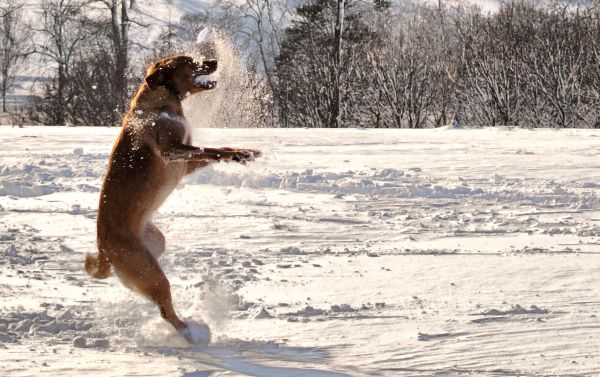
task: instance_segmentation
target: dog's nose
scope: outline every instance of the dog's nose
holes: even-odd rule
[[[208,70],[210,70],[212,71],[217,69],[217,66],[218,64],[216,59],[208,59],[203,61],[203,67]]]

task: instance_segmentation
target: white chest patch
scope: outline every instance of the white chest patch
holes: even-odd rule
[[[181,116],[167,112],[163,111],[158,114],[158,119],[165,119],[170,121],[183,127],[184,131],[184,136],[183,141],[188,140],[192,133],[192,129],[191,126],[185,118]]]

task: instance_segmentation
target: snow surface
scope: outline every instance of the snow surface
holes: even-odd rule
[[[123,287],[118,279],[94,280],[83,272],[83,254],[95,251],[95,221],[99,191],[111,145],[119,129],[0,127],[0,376],[48,375],[315,376],[597,375],[600,371],[600,323],[596,315],[600,304],[600,164],[600,131],[586,130],[453,129],[419,130],[193,129],[197,146],[237,146],[263,149],[264,156],[249,165],[219,164],[190,176],[169,198],[154,220],[167,237],[167,251],[160,261],[172,283],[175,306],[183,318],[210,325],[213,340],[209,346],[189,345],[159,317],[155,306]]]

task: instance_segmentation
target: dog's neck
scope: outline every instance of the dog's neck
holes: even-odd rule
[[[125,124],[130,117],[135,116],[139,117],[154,116],[153,114],[164,111],[183,117],[183,109],[179,94],[174,88],[170,89],[164,86],[160,86],[151,91],[146,85],[140,86],[140,88],[131,103],[130,109],[125,118],[123,124]],[[168,97],[173,99],[165,101]]]
[[[184,95],[180,92],[177,89],[172,83],[166,83],[162,85],[162,86],[166,89],[172,94],[176,96],[179,101],[181,101],[184,99]]]

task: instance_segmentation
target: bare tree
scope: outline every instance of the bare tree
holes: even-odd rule
[[[84,3],[73,0],[47,0],[43,5],[42,15],[46,20],[40,34],[45,37],[44,43],[37,46],[39,52],[57,63],[58,67],[57,75],[45,85],[43,99],[35,104],[34,120],[47,124],[63,124],[67,122],[96,126],[109,126],[118,125],[123,112],[124,97],[117,95],[126,85],[117,71],[120,67],[114,52],[114,41],[112,37],[113,21],[105,12],[98,12],[102,7],[90,12],[80,10]],[[95,18],[87,18],[90,13]]]
[[[80,43],[86,38],[86,34],[80,26],[81,20],[81,8],[83,4],[77,0],[43,0],[41,4],[41,29],[35,29],[42,35],[41,42],[36,45],[36,52],[48,58],[57,65],[56,98],[56,109],[54,122],[58,124],[64,124],[66,113],[66,104],[64,90],[69,73],[69,69],[71,65]]]
[[[93,51],[88,51],[75,61],[71,68],[69,84],[66,88],[68,97],[79,99],[68,106],[68,117],[72,123],[90,126],[118,126],[123,115],[118,109],[118,99],[114,94],[116,85],[113,80],[115,67],[114,57],[110,48],[103,43],[98,43]]]
[[[334,65],[333,70],[334,91],[333,96],[331,116],[330,125],[335,123],[337,128],[342,127],[342,121],[340,111],[341,105],[341,87],[342,65],[342,39],[344,23],[345,0],[337,0],[337,4],[336,21],[334,31],[334,40],[333,61]]]
[[[467,19],[457,19],[461,49],[462,89],[459,98],[466,115],[476,124],[485,126],[504,125],[571,127],[591,126],[597,123],[598,92],[594,90],[599,76],[594,73],[598,61],[594,56],[597,19],[585,9],[574,8],[565,2],[554,7],[540,6],[530,1],[514,1],[503,4],[498,13],[487,17],[476,15]]]
[[[501,6],[500,12],[490,17],[475,15],[467,22],[459,20],[462,50],[460,54],[464,81],[461,101],[466,110],[478,124],[493,126],[500,125],[518,125],[522,119],[525,96],[525,73],[523,59],[531,43],[532,35],[523,29],[524,25],[515,21],[515,12],[521,8],[509,8],[513,5]]]
[[[291,5],[291,0],[245,0],[241,2],[230,0],[225,0],[220,2],[219,18],[215,18],[216,25],[223,24],[223,20],[237,18],[236,22],[227,29],[236,45],[244,46],[248,54],[248,66],[256,66],[258,71],[266,80],[269,89],[272,94],[277,84],[276,65],[275,60],[280,53],[282,40],[285,29],[293,16]]]
[[[562,128],[584,125],[589,122],[587,115],[589,107],[583,105],[588,101],[584,88],[586,77],[586,66],[592,62],[589,57],[593,45],[588,44],[589,29],[590,25],[578,13],[572,14],[568,9],[564,8],[550,12],[538,11],[538,17],[529,16],[527,22],[540,26],[532,29],[531,33],[535,36],[530,54],[526,55],[529,94],[527,98],[531,101],[530,106],[536,121]]]
[[[345,22],[348,27],[340,28],[343,40],[341,60],[337,62],[337,54],[335,28],[337,16],[337,0],[318,0],[300,7],[296,10],[297,16],[287,30],[283,40],[281,52],[277,60],[277,88],[275,92],[283,126],[300,127],[329,127],[350,126],[359,121],[358,112],[361,110],[355,107],[355,102],[363,93],[357,67],[364,63],[365,48],[371,41],[372,34],[361,18],[360,9],[346,2]]]
[[[380,21],[378,32],[378,43],[374,44],[367,54],[367,64],[362,64],[360,69],[365,82],[365,91],[369,100],[364,103],[378,127],[411,128],[422,128],[429,124],[430,118],[434,111],[435,102],[442,97],[437,94],[446,73],[437,65],[444,64],[438,40],[438,33],[435,32],[439,25],[433,21],[436,15],[428,8],[412,7],[403,10],[399,13],[393,12],[387,13]]]
[[[588,110],[588,124],[595,128],[600,128],[600,38],[600,6],[590,6],[586,11],[584,15],[587,19],[592,20],[590,27],[588,31],[589,35],[585,39],[590,49],[587,63],[585,64],[582,84],[584,87],[588,103],[585,104]]]
[[[102,4],[110,11],[110,36],[113,51],[115,67],[113,79],[115,83],[115,95],[118,99],[118,106],[121,111],[126,107],[126,102],[129,95],[128,90],[129,70],[130,26],[133,21],[129,17],[127,2],[126,0],[93,0]],[[136,1],[132,1],[129,6],[134,6]]]
[[[165,29],[164,27],[156,42],[155,50],[155,55],[160,56],[164,56],[172,54],[179,49],[178,42],[178,37],[175,24],[173,21],[173,0],[167,0],[167,23]]]
[[[28,26],[23,18],[22,5],[18,5],[10,2],[1,2],[0,7],[0,88],[2,96],[2,111],[7,113],[6,99],[7,93],[13,86],[17,75],[27,67],[27,58],[33,51],[32,42],[29,37]]]

